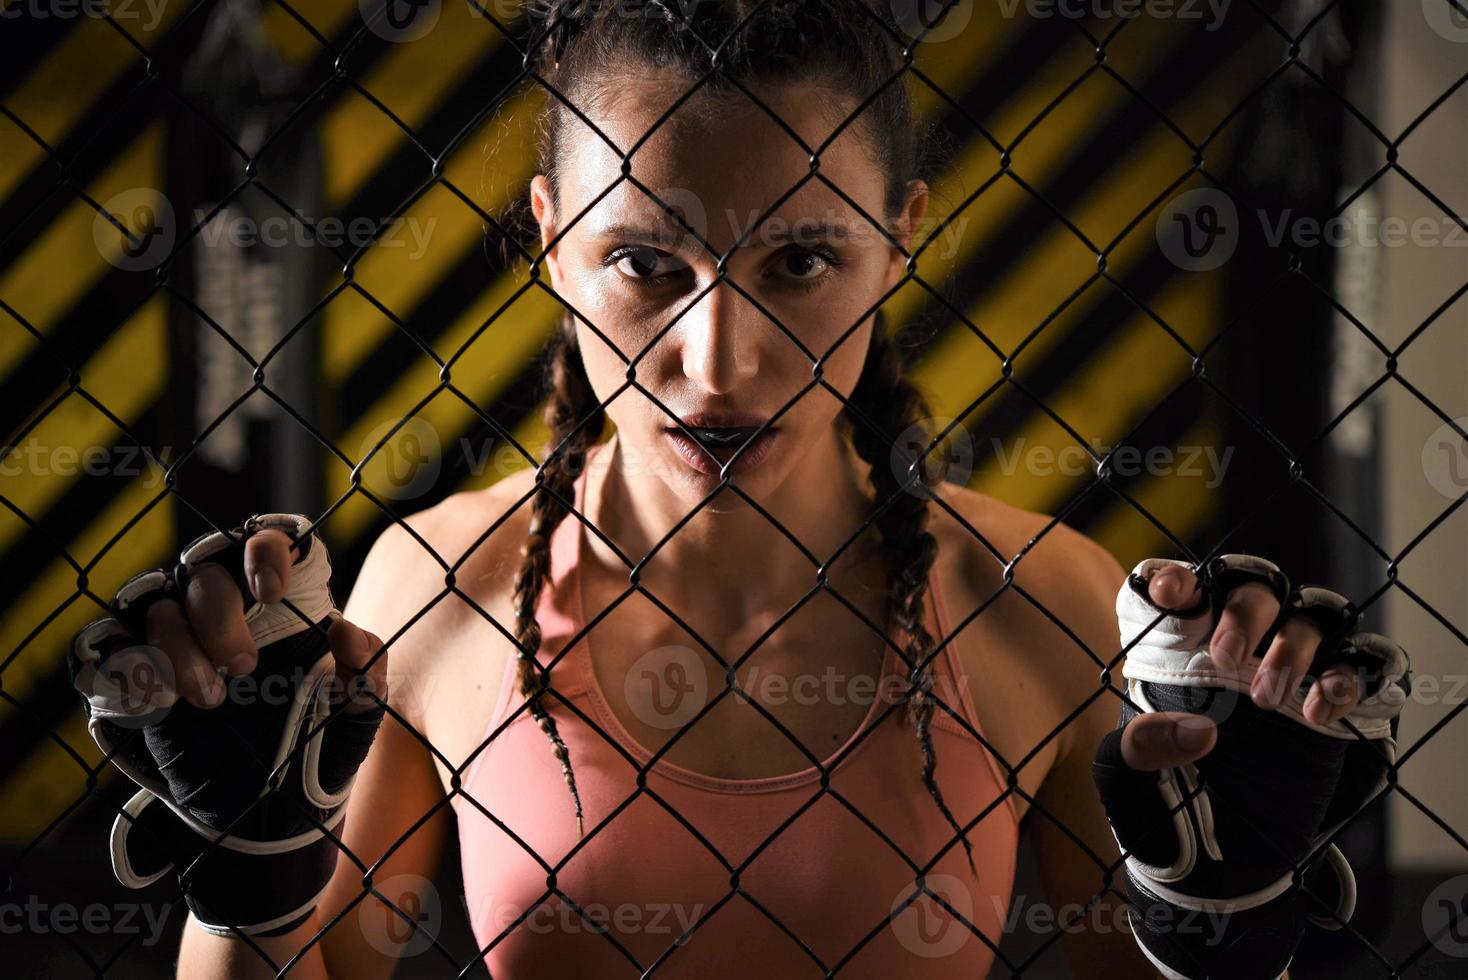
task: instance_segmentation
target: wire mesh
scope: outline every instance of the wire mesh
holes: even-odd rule
[[[792,343],[813,373],[806,384],[769,424],[819,387],[851,409],[859,423],[891,441],[894,434],[886,432],[823,377],[824,365],[871,314],[904,287],[914,286],[993,358],[998,376],[921,444],[897,493],[922,492],[924,465],[954,433],[962,433],[1006,394],[1019,397],[1027,411],[1045,416],[1085,453],[1090,481],[1059,508],[1045,533],[1095,497],[1122,501],[1192,562],[1230,551],[1241,530],[1270,508],[1284,492],[1304,493],[1357,534],[1387,567],[1386,579],[1355,599],[1368,612],[1392,590],[1406,592],[1460,644],[1466,641],[1451,613],[1438,612],[1397,575],[1399,562],[1429,535],[1445,525],[1463,502],[1461,492],[1414,539],[1395,554],[1373,540],[1370,531],[1319,487],[1302,461],[1382,387],[1392,383],[1413,396],[1459,439],[1468,439],[1460,420],[1453,420],[1399,368],[1406,350],[1445,316],[1468,287],[1467,282],[1397,343],[1381,340],[1371,321],[1334,297],[1286,244],[1275,279],[1258,289],[1248,307],[1268,304],[1285,283],[1316,294],[1379,356],[1385,368],[1315,432],[1281,438],[1255,410],[1209,372],[1210,358],[1248,315],[1248,308],[1205,343],[1195,343],[1187,327],[1173,324],[1118,267],[1117,254],[1141,228],[1144,232],[1194,184],[1220,206],[1262,211],[1249,188],[1213,165],[1214,154],[1230,127],[1274,91],[1282,78],[1305,81],[1368,134],[1382,162],[1341,200],[1333,201],[1327,220],[1346,216],[1358,201],[1387,176],[1404,179],[1443,214],[1452,234],[1466,233],[1463,216],[1401,162],[1402,144],[1441,110],[1468,79],[1467,73],[1393,138],[1334,87],[1312,55],[1313,45],[1331,27],[1339,3],[1314,4],[1308,18],[1286,14],[1270,4],[1249,0],[1247,6],[1279,56],[1230,104],[1210,119],[1201,139],[1195,126],[1178,125],[1168,116],[1171,108],[1128,78],[1111,53],[1125,41],[1135,19],[1078,17],[1065,22],[1077,41],[1095,56],[1009,137],[992,129],[918,66],[917,51],[941,34],[957,2],[932,9],[914,38],[892,37],[907,54],[900,84],[919,86],[953,118],[962,121],[995,161],[994,170],[909,252],[816,166],[770,205],[720,258],[718,276],[684,308],[684,313],[719,285],[726,285],[760,310]],[[123,434],[122,442],[134,448],[162,475],[156,487],[125,502],[134,509],[97,546],[83,549],[58,536],[56,520],[6,492],[0,498],[28,533],[43,535],[47,558],[63,562],[74,577],[74,591],[58,607],[37,610],[0,666],[0,698],[20,717],[35,714],[23,688],[12,681],[40,648],[55,641],[48,630],[78,605],[104,614],[111,594],[95,585],[107,557],[126,546],[131,531],[163,505],[190,515],[194,523],[219,530],[215,513],[179,490],[179,478],[232,416],[263,397],[350,475],[341,494],[330,495],[312,517],[315,526],[327,535],[339,513],[364,501],[373,507],[372,522],[395,524],[431,552],[431,546],[406,522],[396,499],[373,488],[364,476],[373,463],[397,451],[398,441],[437,398],[451,398],[531,469],[568,450],[564,444],[541,456],[533,444],[521,444],[527,429],[513,431],[483,406],[483,397],[463,387],[465,355],[483,338],[492,337],[522,297],[542,294],[617,350],[615,340],[601,331],[594,316],[575,310],[546,281],[538,258],[498,214],[451,174],[451,162],[482,131],[483,124],[511,94],[527,86],[563,103],[594,129],[591,119],[529,67],[525,56],[541,39],[530,36],[517,10],[470,2],[479,26],[514,53],[513,76],[480,95],[484,107],[450,129],[432,120],[418,124],[433,129],[430,136],[373,92],[370,70],[357,68],[364,49],[388,42],[432,43],[413,36],[412,17],[393,7],[363,5],[363,18],[336,32],[313,25],[310,6],[270,0],[274,15],[284,15],[316,48],[309,82],[271,132],[254,133],[250,145],[160,67],[186,55],[202,24],[222,3],[198,2],[178,15],[157,38],[140,31],[118,9],[102,9],[94,16],[134,53],[138,74],[122,95],[128,101],[157,100],[197,120],[198,130],[233,159],[239,182],[210,209],[196,215],[176,215],[178,234],[137,268],[154,272],[145,289],[135,291],[124,309],[108,309],[87,334],[64,343],[0,295],[10,332],[22,331],[63,383],[34,387],[17,409],[8,445],[12,454],[49,420],[83,403]],[[641,975],[655,975],[730,902],[748,902],[802,950],[820,975],[847,975],[863,948],[925,897],[968,929],[995,954],[996,963],[1016,976],[1031,973],[1062,937],[1062,928],[1019,959],[999,947],[998,937],[987,935],[950,898],[926,881],[945,852],[960,845],[955,833],[946,849],[925,861],[908,854],[832,784],[832,765],[807,749],[796,734],[738,681],[738,672],[755,653],[759,643],[730,661],[638,580],[644,562],[625,561],[630,586],[541,669],[540,694],[619,753],[638,771],[636,792],[600,819],[590,822],[582,842],[558,863],[550,863],[527,842],[515,839],[544,873],[548,884],[540,897],[465,961],[423,928],[423,908],[394,905],[377,887],[376,875],[386,859],[369,863],[342,844],[342,853],[362,877],[359,897],[333,916],[291,960],[277,962],[254,939],[239,934],[278,973],[285,974],[371,894],[394,910],[407,937],[425,934],[416,949],[430,950],[445,973],[472,974],[492,951],[517,929],[525,929],[539,907],[554,897],[576,914],[579,925],[606,940]],[[1190,364],[1191,371],[1174,389],[1158,399],[1158,412],[1186,390],[1193,398],[1202,390],[1227,408],[1286,461],[1289,477],[1199,550],[1149,509],[1146,493],[1117,478],[1118,454],[1101,450],[1051,405],[1053,386],[1026,381],[1018,358],[1056,322],[1085,301],[1088,289],[1106,289],[1172,340]],[[870,222],[908,261],[906,276],[827,351],[815,351],[727,274],[727,258],[745,245],[757,226],[808,183],[822,184]],[[604,725],[556,689],[555,667],[613,608],[637,594],[657,607],[719,662],[725,684],[697,713],[670,733],[669,741],[646,762],[630,757]],[[706,834],[648,786],[647,776],[677,743],[723,700],[741,698],[793,745],[820,774],[811,798],[742,863],[725,856]],[[821,798],[835,799],[912,870],[912,894],[870,925],[862,940],[836,959],[824,958],[740,881],[753,859]],[[640,797],[652,800],[698,842],[728,875],[729,890],[671,937],[663,953],[650,961],[640,959],[557,881],[557,875]],[[1015,346],[995,342],[989,327],[916,272],[924,252],[938,248],[965,212],[1001,191],[1015,192],[1057,225],[1094,261],[1094,271],[1063,291],[1063,297]],[[243,366],[250,382],[171,458],[151,449],[128,412],[115,410],[96,393],[91,355],[113,339],[133,316],[158,295],[189,310]],[[498,297],[492,309],[445,357],[417,322],[394,311],[394,301],[381,298],[358,272],[375,250],[432,194],[448,194],[497,240],[512,244],[532,273],[514,290]],[[1104,237],[1076,217],[1074,201],[1052,199],[1039,179],[1028,179],[1018,160],[1021,147],[1088,84],[1104,79],[1126,92],[1132,110],[1167,130],[1191,163],[1148,190],[1145,204]],[[198,294],[179,285],[174,261],[248,192],[264,195],[290,217],[311,243],[325,244],[334,267],[333,283],[283,334],[262,350],[199,301]],[[431,367],[435,382],[421,391],[412,409],[374,431],[355,453],[312,416],[280,394],[285,351],[335,304],[353,296],[390,323],[395,339]],[[385,216],[353,241],[333,231],[276,190],[261,164],[293,131],[313,123],[327,97],[360,99],[399,133],[421,176],[406,194],[394,194]],[[1096,865],[1096,902],[1109,894],[1124,901],[1115,879],[1122,860],[1098,855],[1020,784],[1019,773],[1034,755],[1062,737],[1064,727],[1097,699],[1114,699],[1119,707],[1124,691],[1115,683],[1126,649],[1091,649],[1032,593],[1006,577],[1005,589],[1020,596],[1079,646],[1099,680],[1092,697],[1077,706],[1024,758],[1009,758],[967,722],[952,691],[929,693],[937,711],[978,739],[997,761],[1007,783],[991,807],[964,823],[968,833],[1010,796],[1022,798],[1035,821],[1050,820]],[[95,200],[80,173],[93,165],[85,151],[57,146],[8,103],[0,108],[53,186],[47,195],[32,202],[35,214],[57,206],[52,198],[79,201],[115,230],[127,258],[141,258],[156,246],[151,236],[121,218],[116,202]],[[30,723],[84,775],[84,791],[45,815],[43,827],[14,856],[6,876],[11,896],[25,897],[48,842],[78,813],[107,795],[109,760],[97,758],[91,746],[72,744],[58,718],[33,716]],[[887,718],[920,692],[918,675],[941,655],[968,619],[937,639],[925,664],[910,661],[909,654],[828,583],[824,570],[875,522],[892,500],[879,501],[878,510],[830,556],[812,554],[799,540],[790,541],[808,560],[815,576],[809,593],[779,618],[783,622],[820,594],[839,602],[867,624],[905,665],[907,689],[879,717]],[[414,830],[441,814],[457,799],[513,834],[495,816],[494,807],[463,792],[464,773],[489,744],[530,708],[522,704],[462,764],[448,758],[394,705],[387,705],[388,721],[412,735],[453,777],[453,790],[414,825]],[[1437,934],[1398,954],[1383,951],[1349,921],[1335,941],[1351,946],[1383,976],[1407,975],[1447,935],[1456,938],[1461,928],[1457,912],[1450,915]],[[142,933],[113,930],[126,938],[105,953],[57,929],[53,938],[74,952],[79,971],[102,976],[124,972]],[[1388,793],[1397,793],[1466,850],[1462,830],[1439,820],[1395,775],[1431,739],[1463,711],[1460,703],[1435,722],[1424,737],[1404,747],[1393,767]],[[618,353],[626,364],[626,380],[602,405],[634,392],[667,413],[671,425],[678,417],[637,376],[637,365],[658,341],[677,328],[681,315],[662,325],[638,352]],[[512,643],[519,642],[455,580],[468,558],[432,554],[444,577],[443,587],[425,607],[456,599],[478,611],[488,625]],[[623,176],[564,226],[561,236],[624,180],[651,198],[687,233],[712,252],[712,247],[678,210],[632,174],[625,154]],[[727,477],[651,549],[654,554],[719,494],[735,494],[779,529],[779,521]],[[1459,0],[1441,0],[1432,16],[1451,26],[1468,15]],[[572,509],[567,521],[575,521],[615,553],[616,547],[585,515]],[[853,121],[854,112],[823,146],[808,146],[786,127],[813,162]],[[1007,553],[982,540],[980,546],[1006,570],[1022,556]],[[965,516],[940,494],[929,495],[933,505],[968,527]],[[732,83],[778,122],[780,116],[742,83]],[[117,137],[95,138],[100,157],[111,158]],[[878,730],[876,723],[862,729],[845,751],[848,753]],[[1179,264],[1208,260],[1184,243]],[[1137,419],[1117,442],[1125,446],[1149,419]],[[541,490],[532,487],[510,510],[529,504]],[[1193,233],[1208,234],[1203,223],[1185,228],[1188,244]],[[709,79],[699,79],[683,98],[691,98]],[[1072,922],[1080,921],[1091,907],[1075,910]],[[479,536],[485,541],[508,514]],[[1216,212],[1195,208],[1193,217]]]

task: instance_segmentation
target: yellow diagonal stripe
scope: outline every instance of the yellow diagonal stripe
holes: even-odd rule
[[[120,256],[124,240],[121,233],[110,227],[97,234],[98,212],[85,202],[75,197],[24,253],[0,277],[0,296],[44,336],[114,268],[108,262]],[[162,180],[163,126],[155,123],[144,130],[90,186],[87,191],[100,205],[125,192],[159,188]],[[39,342],[6,316],[0,314],[0,378],[9,373]],[[125,208],[118,217],[136,230],[135,212]]]
[[[967,311],[968,318],[1000,349],[1010,353],[1068,295],[1095,272],[1095,257],[1069,229],[1057,223],[1018,268]],[[1071,218],[1082,230],[1119,229],[1189,167],[1192,153],[1169,131],[1157,128],[1136,152],[1116,157]],[[913,371],[914,379],[924,390],[936,415],[955,417],[1000,377],[999,362],[961,323],[948,329]],[[1156,242],[1145,220],[1111,252],[1110,268],[1122,277]],[[1176,115],[1183,121],[1195,121],[1223,102],[1217,91],[1193,101]],[[1053,322],[1026,347],[1026,356],[1038,356],[1057,344],[1065,334]],[[994,402],[990,398],[964,420],[971,429],[979,426]]]
[[[1126,491],[1180,540],[1195,544],[1197,535],[1218,511],[1218,492],[1203,485],[1208,481],[1184,476],[1151,479],[1130,484]],[[1124,499],[1117,497],[1102,521],[1090,530],[1089,536],[1109,550],[1127,572],[1146,557],[1180,557],[1173,542]],[[1216,421],[1203,418],[1180,439],[1179,446],[1219,446],[1221,435]]]
[[[105,91],[129,69],[142,69],[142,57],[106,24],[93,17],[79,17],[79,22],[6,99],[4,104],[51,146],[56,148]],[[6,152],[0,155],[0,200],[8,196],[26,175],[45,159],[43,151],[29,138],[14,130],[5,133]],[[117,21],[145,47],[157,42],[188,5],[158,2],[150,5],[139,2],[129,5],[133,19]]]
[[[1000,169],[999,155],[987,141],[975,135],[966,145],[956,165],[933,185],[926,233],[938,235],[919,261],[918,276],[937,287],[951,280],[973,253],[1011,223],[1015,215],[1034,202],[1032,197],[1008,178],[1002,178],[963,209],[953,210]],[[1133,98],[1107,77],[1094,74],[1054,108],[1044,121],[1027,135],[1014,153],[1013,170],[1032,186],[1043,188],[1054,176],[1074,147],[1095,137],[1110,112]],[[1030,124],[1064,88],[1086,70],[1086,62],[1073,56],[1056,58],[1038,78],[1030,79],[988,124],[998,139],[1011,140]],[[1055,267],[1027,261],[1022,266],[1023,284],[1015,277],[1014,295],[1029,291],[1032,298],[1053,296],[1055,302],[1082,280],[1080,276],[1058,273]],[[932,297],[923,287],[909,282],[883,306],[889,319],[898,324],[911,320]],[[1052,234],[1048,259],[1066,265],[1090,255],[1063,227],[1064,238]],[[1163,33],[1137,57],[1137,70],[1151,69],[1177,46],[1177,34]],[[948,364],[951,372],[973,367],[973,348],[957,362],[940,354],[929,357],[933,368]],[[920,366],[919,380],[946,391],[952,387],[945,377],[924,377]],[[1114,195],[1109,178],[1097,178],[1096,185],[1108,200]],[[951,219],[953,224],[937,232],[937,223]],[[1110,213],[1121,214],[1126,208],[1111,206]],[[994,359],[986,353],[982,362],[986,367]]]
[[[74,479],[105,480],[122,491],[90,526],[79,530],[69,552],[83,564],[162,488],[162,474],[137,457],[130,459],[110,451],[119,434],[111,422],[75,394],[59,405],[54,425],[49,418],[36,431],[36,444],[23,443],[5,459],[4,495],[32,516],[41,513]],[[144,306],[83,369],[82,384],[124,421],[132,423],[156,401],[167,383],[167,303],[160,296]],[[26,635],[76,592],[75,572],[63,562],[54,561],[9,607],[0,628],[0,658],[9,657]],[[172,513],[170,500],[149,514],[118,549],[110,553],[93,579],[92,590],[105,597],[129,575],[148,566],[151,555],[170,548],[174,529],[157,515]],[[57,637],[97,616],[97,606],[85,600],[62,616],[60,630],[54,622],[45,635],[32,642],[3,672],[4,688],[11,697],[23,698],[40,676],[60,666],[54,659]],[[6,547],[27,528],[7,509],[0,518],[0,548]],[[86,453],[100,453],[91,473],[84,471]]]
[[[86,774],[71,756],[48,738],[43,740],[24,762],[0,786],[0,799],[7,804],[0,808],[0,842],[16,845],[29,845],[39,833],[86,792]],[[102,754],[86,729],[79,696],[73,710],[52,734],[63,740],[90,765],[95,767],[101,762]],[[15,714],[13,710],[0,715],[0,723],[9,725]],[[114,779],[110,766],[99,775],[99,779]]]
[[[0,493],[33,518],[45,513],[75,479],[117,479],[105,474],[117,469],[144,469],[148,464],[141,456],[133,457],[129,451],[114,453],[111,449],[121,434],[112,421],[81,396],[73,393],[46,415],[25,438],[7,450],[0,471]],[[114,333],[84,367],[80,377],[81,386],[120,419],[131,424],[151,408],[167,387],[169,365],[166,298],[157,294]],[[23,527],[18,520],[0,522],[0,554],[9,548]]]
[[[457,317],[434,346],[445,360],[469,344],[452,368],[451,384],[485,412],[549,340],[564,309],[539,289],[531,289],[503,313],[470,345],[468,340],[513,293],[517,285],[503,278]],[[339,448],[358,463],[386,431],[384,426],[402,416],[439,386],[439,370],[432,361],[420,357],[405,369],[387,393],[364,418],[353,420],[336,442]],[[453,446],[469,410],[449,392],[442,392],[414,416],[431,427],[441,445]],[[380,510],[357,493],[328,522],[334,539],[350,543],[382,515]],[[328,461],[327,494],[331,501],[350,490],[349,471],[334,459]],[[398,446],[395,451],[408,455],[418,451],[417,444]]]
[[[437,23],[425,37],[416,41],[389,45],[383,57],[356,82],[411,129],[417,129],[480,61],[492,57],[502,38],[499,29],[465,3],[443,3]],[[345,205],[382,166],[389,155],[408,139],[404,133],[382,110],[356,91],[348,89],[322,122],[321,133],[327,177],[326,196],[333,213]],[[419,160],[418,171],[425,179],[428,175],[428,159]],[[495,93],[484,92],[486,101]]]
[[[385,240],[368,251],[357,268],[356,280],[380,303],[405,320],[449,269],[454,268],[464,255],[482,251],[485,231],[482,219],[451,192],[440,185],[419,199]],[[500,149],[493,159],[494,180],[477,199],[486,213],[500,214],[533,170],[533,103],[522,99],[506,104],[449,162],[444,174],[468,195],[480,187],[481,169],[487,168],[480,149],[493,133]],[[323,313],[323,372],[327,385],[336,386],[357,370],[368,356],[399,328],[355,292],[336,296]],[[483,258],[487,276],[491,259]]]
[[[1046,405],[1102,454],[1115,445],[1147,410],[1153,407],[1191,373],[1191,359],[1182,348],[1149,317],[1138,311],[1116,330],[1100,350],[1089,352]],[[1048,415],[1036,408],[1015,435],[997,446],[984,439],[978,455],[986,460],[993,449],[995,462],[976,475],[972,487],[1026,509],[1052,514],[1072,495],[1095,479],[1094,467],[1075,440]],[[1216,329],[1217,304],[1216,279],[1206,276],[1197,281],[1176,278],[1157,298],[1153,309],[1196,347]],[[1023,382],[1023,366],[1016,370],[1016,378]]]

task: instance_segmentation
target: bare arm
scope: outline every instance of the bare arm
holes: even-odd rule
[[[1061,731],[1059,755],[1027,816],[1033,825],[1033,845],[1056,927],[1065,930],[1060,942],[1073,975],[1082,980],[1160,976],[1138,948],[1128,929],[1126,902],[1119,894],[1124,871],[1117,867],[1113,889],[1103,892],[1103,870],[1096,860],[1117,866],[1121,856],[1092,781],[1091,766],[1095,746],[1117,723],[1119,701],[1112,694],[1097,695],[1100,670],[1082,650],[1068,641],[1064,656],[1072,665],[1055,671],[1056,682],[1066,686],[1066,703],[1078,706],[1089,697],[1093,700]],[[1126,574],[1108,552],[1078,534],[1068,535],[1077,562],[1064,570],[1069,585],[1049,590],[1052,595],[1069,597],[1064,608],[1051,607],[1051,611],[1103,661],[1115,654],[1119,642],[1113,599]]]

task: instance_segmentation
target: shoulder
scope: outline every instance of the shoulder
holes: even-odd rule
[[[528,470],[511,474],[485,489],[457,493],[384,529],[377,537],[362,566],[343,615],[391,644],[389,651],[389,692],[411,717],[423,707],[418,695],[441,686],[428,680],[455,669],[454,651],[464,646],[465,635],[472,635],[482,668],[485,656],[510,655],[514,644],[484,617],[485,612],[508,630],[514,577],[528,528],[534,473]]]
[[[939,541],[940,551],[947,551],[953,560],[952,570],[960,574],[965,583],[997,589],[1004,584],[1008,564],[1013,582],[1029,591],[1036,588],[1061,605],[1088,608],[1100,598],[1109,609],[1126,575],[1112,553],[1089,537],[1052,516],[1019,508],[968,488],[959,488],[940,505],[931,504],[930,528]]]
[[[1096,692],[1101,668],[1091,655],[1108,662],[1120,649],[1114,601],[1126,575],[1112,553],[1084,534],[1047,514],[1025,510],[967,488],[959,488],[941,504],[931,504],[930,528],[939,542],[940,566],[953,626],[983,606],[975,620],[977,641],[960,641],[959,650],[969,677],[985,677],[1006,669],[1044,688],[1045,713],[1058,715],[1036,730],[1045,731]],[[1092,701],[1112,711],[1105,698]]]

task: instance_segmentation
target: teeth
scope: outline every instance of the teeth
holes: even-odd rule
[[[743,427],[689,427],[689,431],[701,442],[712,447],[736,447],[743,444],[759,428],[753,425]]]

